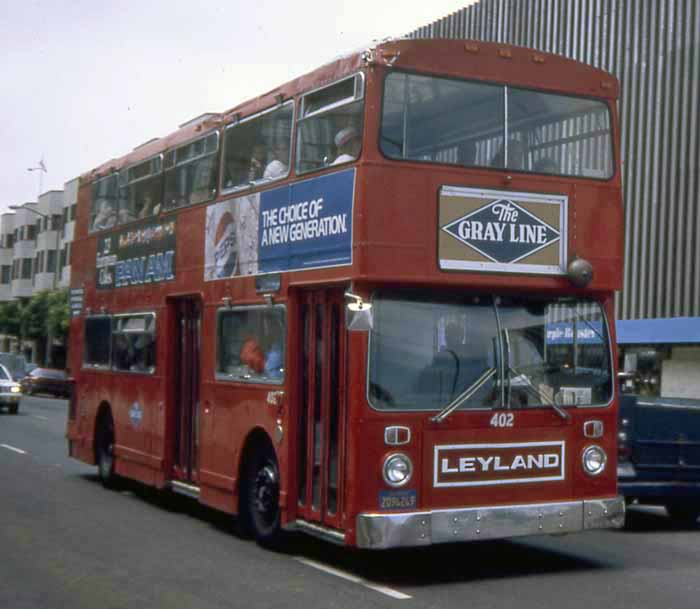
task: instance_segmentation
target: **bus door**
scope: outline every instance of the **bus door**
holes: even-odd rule
[[[346,339],[343,291],[325,289],[301,293],[299,326],[302,340],[302,360],[299,372],[300,392],[298,474],[298,497],[299,515],[303,520],[335,528],[341,528],[343,489],[345,421],[345,367]]]
[[[201,301],[195,296],[170,300],[173,310],[175,322],[174,342],[174,363],[172,376],[174,403],[174,453],[172,477],[176,480],[196,484],[198,480],[198,443],[200,392],[200,359]]]

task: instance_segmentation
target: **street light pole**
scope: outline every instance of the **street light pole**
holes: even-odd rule
[[[58,228],[54,227],[55,237],[55,261],[52,285],[52,291],[55,291],[57,287],[57,279],[59,271],[59,253],[60,237]],[[52,364],[51,349],[53,338],[53,332],[47,315],[47,343],[45,357],[45,364],[48,368]],[[43,218],[48,226],[53,224],[51,215],[39,211],[33,208],[24,206],[10,205],[8,209],[16,211],[23,209],[27,210]]]
[[[40,196],[42,192],[42,174],[47,173],[47,169],[43,159],[43,154],[41,159],[38,163],[38,167],[33,167],[27,168],[27,172],[32,172],[39,171],[39,187],[38,196]]]

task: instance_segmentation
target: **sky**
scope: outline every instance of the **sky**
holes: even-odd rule
[[[153,138],[166,135],[185,122],[205,112],[220,112],[307,72],[343,54],[370,46],[371,42],[403,35],[460,9],[474,0],[353,0],[308,0],[298,3],[281,0],[209,0],[202,2],[183,0],[0,0],[0,120],[1,147],[0,210],[37,199],[39,192],[62,190],[65,182]],[[29,171],[43,161],[48,172]]]

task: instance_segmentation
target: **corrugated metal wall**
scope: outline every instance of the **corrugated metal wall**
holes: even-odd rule
[[[616,75],[621,81],[620,113],[622,128],[622,157],[626,228],[624,289],[617,299],[618,318],[625,319],[688,316],[700,316],[700,140],[698,136],[700,104],[700,0],[482,0],[408,35],[414,38],[465,38],[521,45],[563,55],[599,67]]]

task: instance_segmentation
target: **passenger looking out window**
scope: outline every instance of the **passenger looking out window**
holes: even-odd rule
[[[349,162],[356,160],[360,153],[361,149],[361,137],[359,131],[353,126],[349,126],[339,131],[335,136],[334,141],[338,155],[335,159],[332,164],[333,165]]]
[[[234,310],[222,309],[218,316],[217,374],[228,380],[240,380],[256,382],[278,382],[284,379],[285,314],[284,307],[247,307]]]
[[[90,219],[90,231],[104,230],[112,227],[116,224],[117,218],[118,194],[118,174],[114,173],[94,181],[92,188],[92,199]]]
[[[252,336],[250,331],[246,332],[247,337],[244,341],[241,350],[240,357],[240,361],[254,372],[258,374],[262,374],[265,368],[264,363],[265,358],[262,349],[257,340],[254,336]]]
[[[362,121],[364,106],[364,96],[363,82],[360,76],[353,76],[320,90],[308,94],[302,98],[301,113],[297,128],[297,150],[296,169],[299,174],[338,164],[354,161],[359,157],[362,145]]]
[[[288,173],[289,155],[289,148],[287,143],[278,140],[273,147],[271,159],[267,164],[262,175],[264,180],[269,180],[284,176]]]
[[[110,202],[106,201],[101,201],[97,208],[97,213],[95,214],[92,226],[92,230],[102,230],[113,227],[116,223],[116,213],[114,208]]]
[[[159,211],[162,192],[162,158],[160,154],[156,156],[120,171],[120,179],[121,185],[118,218],[120,224],[129,222],[150,216]]]
[[[278,179],[288,175],[293,111],[292,101],[280,106],[228,126],[224,138],[224,188],[228,189],[248,187],[259,182]]]

